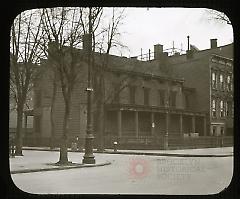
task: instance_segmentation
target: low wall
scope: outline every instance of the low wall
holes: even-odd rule
[[[231,136],[217,137],[210,136],[198,137],[191,138],[193,137],[162,137],[164,136],[158,137],[142,137],[138,138],[134,137],[126,137],[120,138],[112,136],[109,136],[104,138],[104,144],[105,148],[113,148],[113,142],[116,141],[118,142],[118,148],[121,149],[156,149],[154,150],[161,149],[176,149],[203,148],[222,147],[233,146],[233,137]]]
[[[138,138],[129,136],[130,137],[122,137],[120,138],[116,136],[104,136],[104,148],[114,148],[113,144],[116,140],[118,143],[118,149],[156,149],[154,150],[162,149],[174,149],[201,148],[222,147],[233,146],[233,137],[231,136],[218,137],[210,136],[188,137],[163,137],[165,136],[151,137],[143,136]],[[23,139],[23,146],[36,146],[51,147],[51,138],[34,138],[30,137]],[[55,138],[53,145],[55,147],[60,147],[61,142],[60,138]],[[85,138],[79,138],[78,143],[79,147],[84,148]],[[68,147],[71,147],[72,143],[78,141],[70,138],[68,141]],[[97,142],[96,137],[93,141],[94,147],[95,149],[97,146]]]

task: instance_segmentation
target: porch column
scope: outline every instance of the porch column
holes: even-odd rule
[[[184,115],[180,114],[180,121],[179,119],[180,124],[179,122],[180,128],[180,135],[183,136],[183,116]]]
[[[118,137],[121,137],[122,135],[122,112],[120,109],[118,112]]]
[[[169,114],[170,113],[166,112],[166,131],[164,137],[164,141],[163,146],[166,151],[168,148],[168,142],[169,128]]]
[[[135,111],[135,136],[138,137],[139,133],[138,119],[138,111]]]
[[[206,127],[207,129],[206,122],[206,116],[204,116],[203,121],[203,125],[204,125],[203,129],[204,129],[203,135],[206,136],[207,136],[207,131]]]
[[[151,136],[155,135],[154,134],[155,123],[154,120],[154,112],[151,112]]]
[[[169,132],[169,114],[170,113],[166,112],[166,132],[167,136]]]
[[[195,133],[195,116],[193,114],[192,119],[192,133]]]

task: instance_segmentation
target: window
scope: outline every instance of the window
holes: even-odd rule
[[[222,99],[220,102],[220,117],[224,117],[224,103]]]
[[[151,89],[147,88],[144,88],[144,105],[149,105],[149,90]]]
[[[229,105],[229,102],[225,102],[225,115],[228,116],[229,116],[229,110],[228,107],[229,109],[228,103]]]
[[[224,90],[224,86],[223,75],[221,73],[219,77],[220,83],[220,89],[223,90]]]
[[[212,117],[216,117],[216,100],[214,98],[212,101]]]
[[[216,134],[216,126],[213,126],[212,131],[212,135],[215,136]]]
[[[220,135],[224,135],[224,127],[221,127],[220,133],[222,134]]]
[[[171,91],[170,96],[170,106],[175,107],[176,105],[176,91]]]
[[[129,92],[130,98],[130,104],[135,104],[135,96],[136,86],[130,86],[129,88],[130,94]]]
[[[232,89],[231,76],[229,74],[227,77],[227,91],[231,91]]]
[[[159,90],[159,104],[160,106],[164,106],[165,104],[165,90]]]
[[[113,99],[114,103],[119,103],[120,88],[119,84],[115,84],[114,87],[114,92],[113,90],[114,95],[113,93]]]
[[[212,88],[216,89],[216,73],[214,71],[212,74]]]

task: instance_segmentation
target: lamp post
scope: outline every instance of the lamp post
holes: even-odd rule
[[[86,90],[87,92],[87,125],[85,141],[85,152],[82,163],[85,164],[95,164],[95,157],[93,154],[93,141],[94,137],[92,133],[93,131],[92,118],[93,120],[92,113],[92,95],[93,91],[92,84],[92,64],[91,60],[92,52],[92,38],[91,15],[91,6],[89,9],[89,34],[85,34],[84,37],[85,42],[87,42],[86,48],[88,67],[88,86]]]

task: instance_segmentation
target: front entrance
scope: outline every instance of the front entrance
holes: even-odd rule
[[[225,135],[225,127],[224,123],[211,123],[211,132],[210,132],[212,136],[218,136]]]

